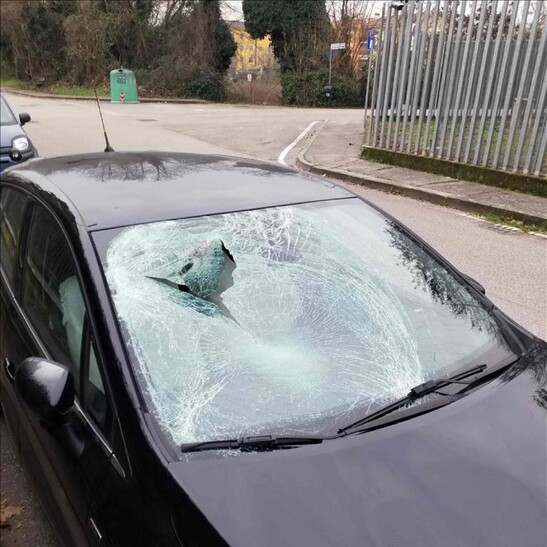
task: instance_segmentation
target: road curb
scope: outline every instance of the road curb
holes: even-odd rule
[[[9,87],[4,87],[0,90],[19,95],[35,98],[48,99],[65,100],[94,101],[96,100],[94,96],[83,96],[61,95],[50,94],[17,89]],[[181,98],[140,98],[138,102],[145,103],[164,103],[187,104],[209,104],[212,102],[201,99]],[[110,97],[104,96],[98,96],[99,101],[110,102]],[[119,105],[124,103],[115,103]]]
[[[332,168],[311,163],[305,156],[306,153],[321,130],[319,130],[304,149],[297,155],[296,164],[300,169],[319,175],[356,184],[389,193],[397,194],[416,199],[454,208],[468,213],[483,214],[492,213],[504,217],[509,217],[526,223],[538,225],[547,228],[547,219],[521,211],[483,204],[470,199],[465,199],[443,192],[415,187],[402,183],[395,184],[391,182],[366,175],[360,175],[340,169]]]

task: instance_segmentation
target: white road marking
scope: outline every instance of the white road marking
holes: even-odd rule
[[[106,109],[103,109],[103,113],[106,114],[113,116],[120,117],[133,117],[136,115],[130,116],[132,115],[128,112],[123,113],[121,112],[114,112],[110,110]]]
[[[285,159],[288,154],[300,140],[302,140],[305,136],[319,121],[314,121],[309,124],[300,134],[296,139],[283,150],[279,156],[277,161],[283,165],[287,165]]]
[[[452,212],[459,216],[468,217],[466,218],[472,219],[479,222],[484,223],[490,224],[497,227],[502,228],[508,231],[513,231],[538,237],[547,239],[547,234],[539,232],[529,231],[527,232],[519,228],[497,223],[492,223],[492,222],[478,216],[464,212],[453,210]]]

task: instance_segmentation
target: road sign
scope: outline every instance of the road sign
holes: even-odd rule
[[[252,73],[248,73],[247,76],[247,80],[248,82],[252,82],[253,78],[253,74]]]
[[[372,31],[368,31],[367,36],[367,47],[369,50],[374,49],[374,35]]]
[[[120,101],[123,102],[125,101],[125,94],[124,92],[120,92],[119,97]]]
[[[332,60],[333,54],[332,52],[336,50],[345,50],[347,44],[343,43],[331,43],[330,45],[329,56],[329,80],[328,85],[330,86],[331,85],[332,73]],[[327,93],[328,98],[330,95],[330,93]]]

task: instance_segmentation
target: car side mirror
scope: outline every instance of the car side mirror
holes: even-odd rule
[[[31,116],[27,113],[20,113],[19,115],[20,125],[22,126],[31,121]]]
[[[71,421],[74,402],[74,382],[72,372],[65,365],[39,358],[32,357],[24,360],[17,369],[15,373],[14,385],[17,393],[24,402],[47,428],[57,428],[67,424]]]

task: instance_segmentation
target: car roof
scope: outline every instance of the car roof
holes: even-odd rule
[[[194,217],[277,206],[354,197],[350,192],[318,178],[275,164],[249,159],[226,156],[155,152],[111,152],[32,160],[10,171],[15,177],[30,180],[33,184],[43,188],[52,184],[63,193],[59,199],[68,201],[79,210],[84,222],[90,231],[164,220]]]

